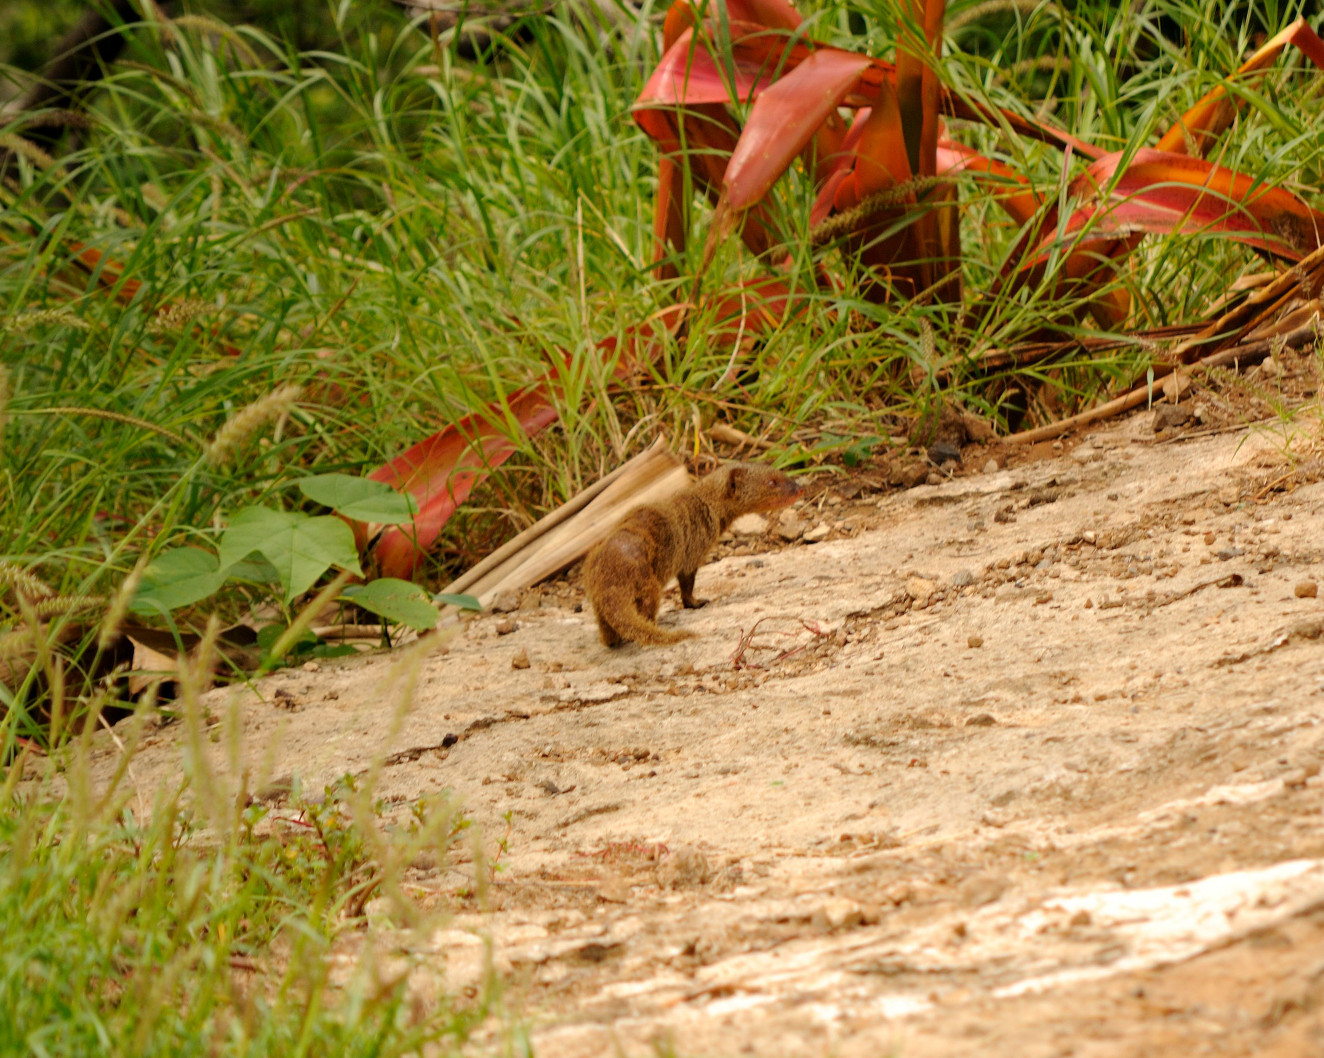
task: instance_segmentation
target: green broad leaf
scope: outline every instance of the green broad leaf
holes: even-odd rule
[[[323,642],[311,647],[307,652],[307,656],[311,658],[330,659],[357,655],[361,652],[354,646],[349,644],[336,644]]]
[[[225,570],[257,551],[274,567],[283,589],[286,603],[309,589],[329,568],[336,567],[362,575],[352,531],[342,519],[334,516],[312,516],[295,512],[284,512],[261,507],[244,508],[235,515],[220,540],[220,566]]]
[[[385,483],[341,473],[329,473],[300,479],[296,483],[307,498],[332,509],[344,516],[358,521],[388,524],[398,524],[411,521],[418,509],[414,497],[397,492]]]
[[[287,630],[287,626],[278,622],[261,627],[257,632],[256,637],[257,646],[265,653],[269,653],[279,639]],[[310,631],[305,631],[293,645],[290,649],[290,653],[298,653],[315,647],[320,641],[316,635]]]
[[[225,581],[227,575],[220,568],[216,554],[193,547],[179,547],[162,552],[145,567],[130,609],[139,615],[166,612],[194,603],[215,593]]]
[[[434,627],[439,616],[437,609],[429,600],[426,592],[415,584],[395,578],[381,578],[364,585],[347,588],[341,597],[358,606],[390,621],[408,626],[418,631],[428,631]]]
[[[432,596],[433,602],[439,605],[446,605],[455,606],[464,610],[481,611],[483,606],[477,597],[468,594],[438,593]]]
[[[271,585],[279,580],[278,574],[269,561],[260,554],[256,552],[227,567],[225,571],[227,581],[261,585]]]

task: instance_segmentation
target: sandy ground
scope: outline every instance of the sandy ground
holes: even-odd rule
[[[710,607],[680,613],[673,589],[661,620],[701,633],[678,647],[608,651],[598,643],[574,582],[527,595],[517,611],[477,618],[447,648],[411,665],[389,654],[274,675],[252,691],[212,693],[217,714],[237,692],[251,787],[292,776],[311,789],[384,760],[377,789],[400,803],[448,789],[504,852],[483,904],[461,901],[445,929],[409,940],[423,967],[462,995],[478,987],[488,949],[514,1018],[523,1019],[541,1058],[645,1054],[838,1056],[1324,1054],[1324,614],[1320,468],[1271,432],[1237,430],[1157,437],[1141,415],[1011,469],[987,470],[903,491],[819,490],[795,512],[818,542],[783,542],[776,523],[730,542],[697,579]],[[146,788],[179,774],[178,734],[164,727],[135,760],[135,780]],[[443,902],[467,880],[465,864],[419,864],[412,880]],[[473,1045],[480,1052],[510,1026],[506,1019]],[[116,755],[107,741],[95,766],[107,775]]]

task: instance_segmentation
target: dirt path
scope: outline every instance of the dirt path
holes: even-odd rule
[[[473,622],[447,652],[413,667],[412,708],[386,733],[411,675],[389,656],[271,677],[243,704],[245,767],[266,777],[294,774],[314,788],[387,755],[378,789],[401,800],[449,788],[494,840],[512,823],[489,910],[465,912],[424,942],[452,989],[476,985],[487,937],[511,1007],[528,1019],[539,1058],[652,1053],[657,1040],[671,1040],[680,1054],[1123,1055],[1324,1053],[1324,606],[1305,584],[1324,581],[1323,488],[1272,439],[1230,432],[1160,444],[1139,417],[1041,462],[878,497],[832,501],[801,516],[831,530],[822,542],[723,558],[698,575],[709,608],[662,618],[702,633],[676,648],[605,650],[566,591]],[[134,763],[145,787],[179,768],[169,728]],[[421,865],[417,883],[443,892],[460,877]]]

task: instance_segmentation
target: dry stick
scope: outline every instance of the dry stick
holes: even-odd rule
[[[1284,272],[1270,283],[1250,295],[1246,300],[1175,347],[1171,359],[1186,362],[1195,361],[1199,347],[1213,338],[1222,337],[1229,341],[1239,341],[1249,330],[1302,288],[1307,298],[1316,297],[1324,268],[1324,245]]]
[[[756,438],[737,428],[721,423],[716,423],[707,430],[708,436],[712,440],[741,447],[748,446],[753,450],[764,450],[772,447],[772,443],[763,438]]]
[[[1170,338],[1187,336],[1199,329],[1200,325],[1177,325],[1139,331],[1117,338],[1086,338],[1026,343],[1008,348],[991,349],[978,355],[973,364],[981,370],[993,370],[1010,367],[1018,367],[1045,361],[1060,354],[1066,354],[1078,349],[1090,354]]]
[[[511,556],[561,523],[580,510],[632,467],[634,461],[628,461],[595,483],[582,491],[559,508],[523,531],[483,559],[442,589],[442,593],[453,594],[460,593]],[[666,439],[660,436],[644,454],[666,449]]]
[[[1162,600],[1155,603],[1152,608],[1157,608],[1171,604],[1189,597],[1207,587],[1216,586],[1222,588],[1238,587],[1244,582],[1240,574],[1233,574],[1201,582]]]
[[[1156,365],[1154,382],[1176,373],[1183,383],[1188,383],[1196,375],[1216,367],[1224,367],[1237,363],[1255,364],[1266,358],[1276,348],[1297,347],[1315,339],[1314,323],[1307,323],[1283,335],[1229,348],[1216,352],[1197,362],[1177,369],[1170,365]],[[1057,437],[1079,427],[1126,412],[1147,402],[1154,390],[1146,383],[1111,401],[1066,419],[1034,429],[1011,435],[1006,438],[1007,443],[1031,444]]]
[[[1175,346],[1168,355],[1169,364],[1155,367],[1155,378],[1169,375],[1176,364],[1188,364],[1197,359],[1200,350],[1214,339],[1218,348],[1241,341],[1254,328],[1285,307],[1290,300],[1302,292],[1307,299],[1314,300],[1324,285],[1324,244],[1270,281],[1262,285],[1243,301]],[[1137,406],[1133,403],[1126,407],[1108,411],[1109,416]],[[1132,386],[1139,386],[1138,379]]]

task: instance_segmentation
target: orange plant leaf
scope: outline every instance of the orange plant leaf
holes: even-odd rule
[[[834,207],[837,212],[845,212],[858,206],[868,197],[909,181],[912,173],[897,94],[887,81],[879,85],[876,101],[861,126],[852,172],[835,191]],[[907,285],[907,296],[911,296],[924,286],[924,277],[921,273],[918,234],[913,224],[888,232],[914,208],[915,194],[909,191],[897,203],[871,211],[846,240],[853,254],[871,268],[881,270],[895,282]],[[885,284],[869,283],[867,293],[872,297],[886,297]]]
[[[715,206],[719,200],[729,159],[739,140],[739,126],[723,106],[715,104],[700,104],[679,112],[653,111],[651,129],[666,127],[664,146],[671,145],[671,150],[662,157],[671,159],[670,188],[660,188],[654,215],[654,233],[665,233],[677,250],[684,249],[687,229],[683,196],[685,171]],[[762,256],[775,241],[768,227],[766,213],[760,206],[753,206],[747,212],[740,231],[743,242],[755,256]],[[665,256],[665,246],[655,248],[655,260]]]
[[[976,173],[981,183],[992,189],[993,198],[1012,218],[1022,225],[1027,224],[1037,215],[1042,205],[1042,198],[1031,186],[1028,180],[1005,164],[981,155],[973,149],[944,138],[936,147],[936,165],[938,174],[954,174],[962,172]]]
[[[446,522],[479,482],[516,452],[516,444],[498,422],[496,407],[485,412],[472,414],[418,443],[368,476],[414,496],[419,506],[412,524],[385,527],[372,550],[378,575],[409,580],[420,557],[433,546]],[[510,417],[530,437],[554,421],[558,415],[549,398],[549,379],[514,393],[506,404]]]
[[[759,36],[759,27],[743,23],[733,23],[730,29],[738,42],[748,35],[758,42],[732,48],[732,62],[729,68],[721,66],[701,38],[696,39],[694,29],[688,27],[667,50],[646,83],[634,105],[635,120],[647,131],[650,115],[657,107],[684,107],[708,103],[750,102],[759,89],[772,83],[778,72],[776,57],[787,48],[786,40],[773,35]]]
[[[1221,193],[1230,206],[1259,186],[1249,178],[1236,180],[1224,175],[1209,185],[1209,196],[1200,196],[1202,208],[1187,215],[1181,192],[1164,194],[1160,187],[1152,187],[1125,209],[1093,223],[1092,232],[1098,234],[1063,262],[1062,276],[1084,281],[1087,286],[1101,288],[1116,274],[1117,264],[1139,245],[1146,231],[1161,233],[1175,230],[1241,233],[1242,241],[1295,260],[1319,240],[1317,217],[1300,200],[1281,190],[1260,203],[1261,219],[1242,212],[1239,223],[1230,216],[1235,210],[1219,210],[1211,201]],[[1191,147],[1201,157],[1236,116],[1239,101],[1223,83],[1206,94],[1158,140],[1157,150],[1175,157],[1185,155]],[[1299,18],[1248,57],[1235,74],[1242,77],[1265,70],[1289,44],[1297,46],[1317,66],[1324,68],[1324,41]],[[1129,313],[1129,295],[1115,289],[1096,298],[1092,310],[1105,326],[1121,325]],[[1037,283],[1047,254],[1040,252],[1022,268],[1020,283]],[[1095,187],[1116,167],[1116,160],[1094,155],[1097,171],[1092,182]],[[1090,223],[1098,209],[1087,206],[1067,226],[1078,231]],[[1028,229],[1019,247],[1008,259],[1008,267],[1016,265],[1037,233]],[[1196,168],[1177,178],[1178,183],[1201,183],[1206,171]],[[1119,224],[1130,233],[1108,238]],[[1133,174],[1138,181],[1145,177],[1142,168]],[[1264,235],[1273,245],[1255,239]]]
[[[654,276],[664,282],[678,277],[678,269],[666,259],[668,243],[678,249],[684,249],[686,238],[685,212],[683,203],[684,187],[684,174],[669,156],[663,155],[659,161],[658,180],[658,195],[655,207],[653,232],[654,236]]]
[[[1223,83],[1208,92],[1175,123],[1158,141],[1156,149],[1176,153],[1187,153],[1188,143],[1196,148],[1195,153],[1202,156],[1220,133],[1230,125],[1237,112],[1237,100]],[[1264,44],[1238,68],[1235,76],[1243,76],[1266,69],[1289,44],[1296,46],[1318,67],[1324,68],[1324,42],[1301,17]]]
[[[728,20],[734,22],[746,22],[769,28],[795,31],[802,25],[802,18],[786,0],[727,0],[725,5]],[[669,8],[664,25],[664,47],[669,49],[685,30],[695,27],[701,21],[695,5],[687,0],[679,0]]]
[[[102,252],[77,241],[70,240],[65,243],[74,253],[73,263],[89,275],[95,277],[100,285],[113,291],[116,300],[124,304],[130,304],[137,296],[141,288],[141,281],[125,277],[123,265],[105,256]]]
[[[837,152],[826,159],[819,173],[820,187],[812,207],[809,222],[811,228],[825,220],[833,208],[838,187],[851,176],[858,145],[866,123],[872,111],[871,107],[862,107],[856,111],[855,117]]]
[[[795,69],[762,91],[755,101],[726,169],[724,190],[731,208],[741,212],[758,202],[805,147],[871,62],[867,57],[835,49],[823,49],[813,53]]]
[[[770,216],[756,208],[774,182],[813,141],[814,177],[820,189],[811,214],[813,224],[857,203],[880,178],[877,165],[860,166],[860,157],[882,162],[895,183],[916,170],[895,160],[911,131],[896,117],[895,67],[882,61],[819,44],[793,33],[799,22],[779,1],[768,6],[751,2],[729,2],[724,27],[711,18],[701,23],[689,3],[674,4],[668,17],[667,50],[636,101],[633,117],[671,162],[661,170],[655,211],[656,261],[666,257],[665,243],[682,249],[688,236],[683,183],[677,172],[685,162],[696,185],[718,206],[722,187],[735,214],[747,211],[739,232],[747,247],[760,257],[775,245]],[[866,237],[850,241],[867,254],[866,265],[904,271],[913,292],[928,289],[939,277],[957,275],[960,218],[955,190],[938,188],[925,192],[924,209],[915,210],[914,228],[879,239],[879,232],[895,227],[907,204],[868,218]],[[1104,152],[1058,129],[1005,111],[986,109],[945,93],[925,60],[918,73],[918,126],[925,153],[924,176],[937,174],[938,111],[1006,126],[1096,159]],[[926,46],[936,52],[945,5],[941,0],[928,0],[920,13]],[[870,116],[847,129],[838,112],[839,106],[870,110]],[[724,28],[729,34],[724,60],[714,59],[709,42]],[[752,103],[748,120],[742,129],[727,107]],[[1007,202],[1010,209],[1024,215],[1033,197],[1018,195]],[[719,209],[713,236],[720,238],[730,218],[727,209]],[[656,274],[671,277],[674,270],[663,264]]]
[[[1071,193],[1082,202],[1064,222],[1042,240],[1032,264],[1046,256],[1051,246],[1081,232],[1086,240],[1124,239],[1139,232],[1154,233],[1222,234],[1287,260],[1298,260],[1319,246],[1324,234],[1324,217],[1286,189],[1268,185],[1253,177],[1195,157],[1144,148],[1128,160],[1124,152],[1112,153],[1094,164],[1072,184]]]
[[[897,18],[897,55],[895,86],[898,106],[901,113],[911,170],[919,175],[934,176],[940,91],[933,65],[940,53],[942,25],[945,12],[945,0],[905,0],[910,19]]]

